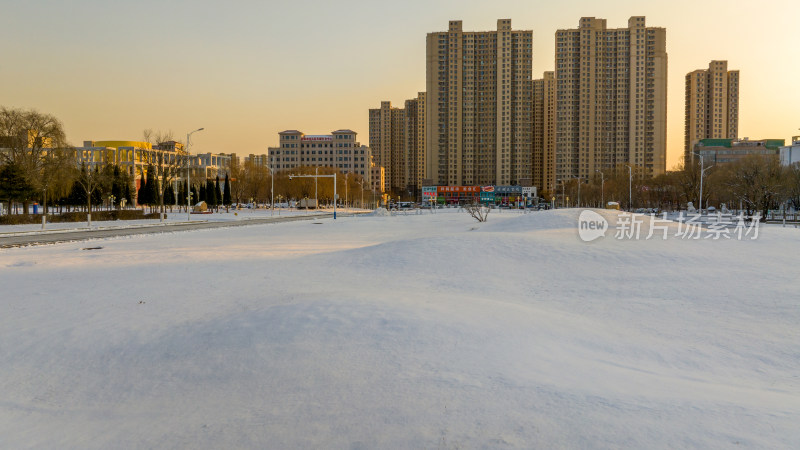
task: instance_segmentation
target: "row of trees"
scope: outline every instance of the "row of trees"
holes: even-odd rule
[[[543,197],[549,201],[554,197],[557,204],[572,206],[601,206],[602,202],[615,201],[627,208],[658,208],[664,210],[674,210],[685,209],[690,201],[698,208],[700,198],[701,170],[699,162],[695,161],[653,178],[643,178],[636,167],[632,171],[632,183],[629,177],[628,166],[623,166],[597,174],[590,181],[582,180],[579,196],[578,179],[572,179],[558,185],[555,192],[542,192]],[[800,209],[800,165],[782,166],[777,155],[749,155],[737,161],[712,165],[707,162],[702,180],[702,206],[720,207],[724,203],[731,209],[741,209],[751,213],[757,211],[765,215],[768,210],[778,209],[787,204],[796,209]]]
[[[295,169],[270,172],[268,168],[248,160],[239,165],[235,164],[231,169],[232,180],[231,195],[234,203],[269,203],[273,197],[272,189],[274,185],[274,201],[298,200],[304,198],[319,198],[321,204],[332,203],[334,198],[333,179],[328,177],[316,179],[307,177],[299,177],[290,179],[290,175],[330,175],[337,172],[336,183],[336,190],[340,203],[345,203],[363,205],[369,204],[372,200],[372,195],[368,183],[359,175],[342,173],[335,168],[302,166]]]

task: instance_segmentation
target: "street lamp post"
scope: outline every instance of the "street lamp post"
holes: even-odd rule
[[[190,181],[191,161],[189,149],[191,144],[190,138],[192,134],[204,130],[204,128],[200,128],[187,133],[186,147],[187,165],[187,220],[191,220],[191,194]]]
[[[275,207],[274,200],[274,169],[271,167],[269,167],[270,172],[271,176],[271,216],[274,216],[274,211]]]
[[[605,208],[604,199],[604,174],[601,170],[597,169],[596,172],[599,172],[601,175],[601,208]]]
[[[629,202],[628,209],[632,211],[632,168],[630,164],[627,165],[627,166],[629,173]]]
[[[703,157],[698,154],[698,155],[700,159],[701,166],[700,181],[700,195],[698,203],[698,209],[701,215],[702,215],[702,204],[703,186],[704,172],[712,167],[713,167],[713,165],[705,168],[706,169],[703,168],[704,162]]]
[[[577,205],[579,208],[581,203],[580,201],[581,178],[582,179],[580,176],[573,176],[573,178],[577,179],[578,187],[578,194],[577,201]]]

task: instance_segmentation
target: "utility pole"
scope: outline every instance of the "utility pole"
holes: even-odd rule
[[[190,166],[191,160],[189,151],[190,145],[190,139],[191,135],[199,131],[204,130],[204,128],[200,128],[191,132],[187,133],[186,151],[187,163],[187,220],[191,220],[191,196],[190,173],[191,169]]]
[[[629,163],[627,166],[629,171],[629,202],[628,209],[632,211],[632,168]]]
[[[596,172],[599,172],[601,175],[601,208],[605,208],[604,197],[604,174],[601,170],[597,169]]]

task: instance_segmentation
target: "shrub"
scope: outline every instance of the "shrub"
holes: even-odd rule
[[[135,209],[129,210],[92,211],[92,221],[132,220],[155,219],[160,219],[159,213],[155,213],[145,214],[143,210]],[[0,225],[36,224],[40,224],[42,215],[24,214],[16,214],[12,215],[4,215],[0,216]],[[86,212],[68,212],[57,215],[52,215],[48,216],[48,223],[86,222],[87,218]]]

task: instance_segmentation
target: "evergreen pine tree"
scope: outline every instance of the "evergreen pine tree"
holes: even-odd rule
[[[215,181],[214,187],[215,195],[215,206],[220,206],[223,202],[223,198],[222,196],[220,182],[219,177],[217,174]]]
[[[207,203],[206,189],[205,185],[206,184],[201,182],[199,186],[199,191],[198,202],[202,201]]]
[[[126,180],[124,184],[124,198],[126,199],[126,203],[127,205],[131,205],[133,203],[133,199],[131,186],[130,182],[127,181],[127,177],[124,179]]]
[[[98,208],[102,205],[104,192],[101,185],[97,185],[92,192],[91,197],[91,202],[94,208]],[[94,177],[94,180],[99,180],[100,176],[99,166],[95,166],[93,177]]]
[[[216,193],[214,187],[213,181],[207,179],[206,186],[206,202],[210,208],[216,207]]]
[[[17,164],[11,163],[2,167],[0,171],[0,201],[4,202],[8,202],[9,208],[9,213],[11,210],[11,201],[26,201],[35,195],[36,191],[30,184],[21,166]]]
[[[179,207],[179,208],[185,205],[186,201],[186,197],[184,194],[184,182],[179,180],[178,185],[177,194],[176,192],[177,197],[176,201]]]
[[[232,201],[231,196],[231,187],[228,174],[226,173],[225,179],[223,199],[223,203],[226,207],[231,205]]]
[[[194,184],[191,188],[192,192],[192,204],[197,204],[200,200],[199,191],[195,185]]]
[[[113,169],[113,177],[111,185],[111,194],[114,198],[114,203],[118,206],[123,198],[124,194],[124,186],[119,166],[115,165]]]
[[[152,165],[149,164],[147,174],[147,204],[152,207],[160,203],[160,194],[158,185],[158,181],[155,176],[155,170]]]
[[[82,206],[86,205],[86,193],[84,189],[80,183],[76,180],[74,181],[67,199],[67,203],[71,206],[75,207]]]
[[[164,197],[164,205],[167,206],[171,206],[175,204],[175,197],[173,187],[174,186],[168,185],[166,186],[165,187],[164,194],[163,199]]]
[[[147,181],[145,176],[142,176],[140,180],[140,187],[137,193],[137,203],[142,206],[147,205]]]

